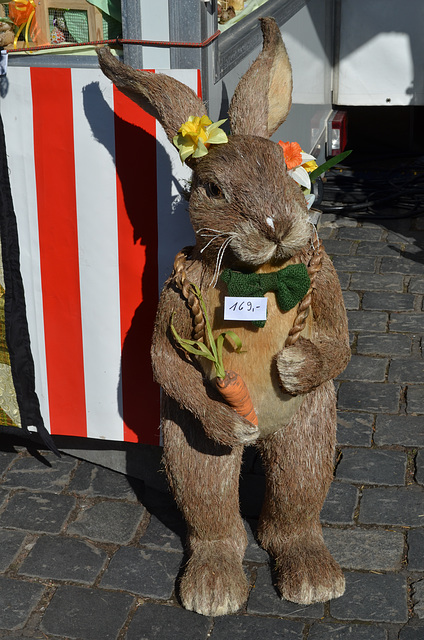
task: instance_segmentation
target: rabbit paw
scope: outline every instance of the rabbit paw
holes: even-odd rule
[[[305,538],[300,545],[298,541],[294,547],[285,549],[281,555],[276,558],[276,585],[283,599],[299,604],[306,605],[318,602],[322,602],[342,596],[345,589],[345,580],[339,565],[333,558],[323,542]]]
[[[322,382],[319,378],[322,367],[322,359],[318,348],[310,341],[300,337],[298,341],[295,345],[283,349],[277,356],[276,360],[277,368],[282,388],[289,393],[294,395],[307,393],[318,386]]]
[[[233,432],[236,439],[236,443],[245,445],[249,444],[253,444],[258,439],[259,435],[259,428],[246,420],[240,421],[235,424]]]
[[[204,420],[203,425],[207,436],[221,445],[232,447],[240,445],[246,445],[253,444],[258,438],[260,433],[259,428],[247,420],[241,417],[231,408],[225,405],[221,405],[211,410],[208,421]]]
[[[248,584],[243,570],[240,556],[238,552],[219,541],[212,542],[205,542],[194,551],[187,564],[180,582],[179,595],[184,608],[206,616],[220,616],[237,612],[247,599],[248,595]]]

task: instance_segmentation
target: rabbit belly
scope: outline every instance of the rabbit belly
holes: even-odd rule
[[[231,329],[239,336],[243,344],[242,353],[236,353],[230,345],[229,341],[225,341],[223,353],[224,366],[226,370],[234,370],[242,377],[246,384],[252,399],[258,418],[261,437],[269,435],[289,423],[303,401],[304,395],[293,396],[282,391],[279,380],[275,360],[276,354],[283,349],[288,334],[293,325],[297,315],[297,306],[288,312],[281,312],[276,303],[274,293],[267,294],[268,300],[268,317],[264,328],[257,328],[249,322],[241,322],[227,321],[223,320],[223,296],[216,293],[209,298],[209,303],[215,309],[213,315],[213,329],[215,336],[223,331]],[[301,335],[307,338],[311,336],[313,320],[311,312]]]

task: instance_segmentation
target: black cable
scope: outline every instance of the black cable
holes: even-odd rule
[[[424,156],[418,156],[408,163],[403,162],[396,167],[385,168],[381,166],[383,160],[391,160],[387,157],[379,157],[380,168],[368,168],[359,160],[347,166],[338,165],[326,173],[323,189],[322,201],[319,206],[323,213],[334,213],[363,220],[370,219],[398,219],[418,217],[424,213]],[[389,213],[379,208],[390,203],[397,208],[397,212]],[[376,162],[376,158],[372,158],[372,162]],[[346,200],[353,199],[353,203]],[[398,209],[405,209],[401,213]]]

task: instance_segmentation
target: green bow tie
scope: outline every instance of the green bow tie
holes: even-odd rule
[[[268,291],[275,291],[277,303],[279,307],[282,311],[287,311],[293,308],[307,293],[310,287],[310,280],[306,266],[303,263],[290,265],[278,271],[269,273],[243,273],[227,269],[223,271],[220,277],[227,285],[229,296],[236,297],[263,297]],[[265,320],[252,321],[256,326],[263,327],[265,324]]]

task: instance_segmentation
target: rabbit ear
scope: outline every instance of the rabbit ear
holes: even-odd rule
[[[188,120],[189,116],[201,116],[206,115],[206,109],[203,103],[189,87],[169,76],[135,69],[121,62],[112,54],[108,48],[97,48],[100,67],[105,75],[113,82],[118,89],[161,123],[170,141],[177,133],[182,124]]]
[[[263,36],[263,49],[253,64],[241,79],[236,89],[230,105],[229,112],[232,134],[259,135],[267,138],[273,134],[287,117],[291,106],[292,84],[292,74],[290,62],[277,24],[273,18],[268,17],[260,19]]]

